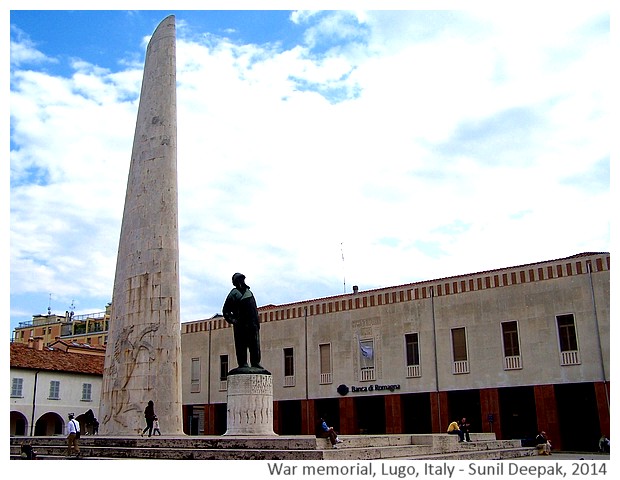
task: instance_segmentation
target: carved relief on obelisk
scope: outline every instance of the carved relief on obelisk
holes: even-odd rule
[[[106,435],[136,434],[145,426],[144,409],[149,400],[153,400],[156,415],[167,434],[182,434],[181,362],[180,343],[177,163],[176,78],[175,16],[168,16],[155,30],[147,48],[119,244],[100,407],[100,433]]]

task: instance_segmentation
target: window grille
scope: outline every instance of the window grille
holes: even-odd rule
[[[408,365],[407,368],[406,374],[407,378],[416,378],[421,376],[420,369],[420,365]]]

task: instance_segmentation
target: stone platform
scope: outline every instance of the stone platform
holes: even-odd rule
[[[223,460],[401,460],[409,459],[446,460],[500,460],[538,455],[535,447],[522,447],[520,440],[496,440],[494,434],[471,433],[472,443],[459,443],[456,436],[446,434],[392,435],[339,435],[344,442],[333,448],[327,439],[306,435],[253,437],[241,436],[165,436],[149,437],[129,436],[124,437],[84,436],[79,440],[83,459],[114,459]],[[26,440],[32,444],[40,459],[64,459],[66,452],[66,441],[64,436],[38,437],[10,437],[10,459],[19,459],[20,445]]]

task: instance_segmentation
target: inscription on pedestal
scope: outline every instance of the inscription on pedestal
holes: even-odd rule
[[[264,375],[252,375],[251,382],[251,393],[258,395],[272,395],[273,389],[272,376]]]

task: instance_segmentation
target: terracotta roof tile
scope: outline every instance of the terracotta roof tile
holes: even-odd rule
[[[15,343],[10,343],[10,366],[13,368],[19,368],[91,374],[96,375],[102,375],[104,366],[104,356],[66,352],[56,349],[52,349],[45,347],[40,351],[25,344]]]

